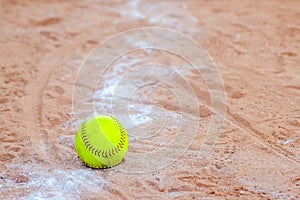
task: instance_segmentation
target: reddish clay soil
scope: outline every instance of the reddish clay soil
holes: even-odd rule
[[[138,1],[80,0],[1,0],[0,5],[0,142],[0,199],[197,199],[300,199],[300,25],[300,1],[269,1],[253,0],[207,1],[201,0],[173,1],[144,0]],[[209,105],[199,106],[200,116],[193,116],[192,120],[198,119],[202,127],[185,153],[173,162],[161,169],[143,173],[131,173],[118,170],[126,163],[131,162],[128,156],[118,167],[104,170],[94,170],[86,167],[78,158],[74,148],[74,138],[76,131],[73,121],[72,96],[77,74],[81,64],[91,51],[102,41],[125,30],[152,26],[174,29],[187,35],[203,46],[216,64],[223,80],[226,96],[226,113],[224,127],[210,155],[204,159],[199,157],[199,150],[204,132],[212,115]],[[175,116],[178,109],[168,97],[168,92],[162,89],[152,91],[151,96],[156,96],[161,107]],[[139,143],[131,139],[128,154],[132,152],[146,152],[162,144],[163,140],[159,138]],[[207,89],[198,90],[198,99],[207,98]],[[172,141],[172,125],[168,135],[159,136]],[[197,79],[191,75],[187,78],[192,84],[197,85]],[[147,90],[140,90],[138,95],[147,95]],[[106,106],[106,102],[100,99],[98,103]],[[104,85],[100,91],[110,86]]]

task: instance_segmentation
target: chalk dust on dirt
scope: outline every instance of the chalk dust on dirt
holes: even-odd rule
[[[0,95],[0,199],[98,199],[102,198],[113,199],[192,199],[209,198],[284,199],[300,199],[300,193],[300,63],[300,3],[296,1],[217,1],[213,2],[188,0],[184,1],[100,1],[87,0],[81,1],[47,1],[29,0],[17,1],[1,0],[0,5]],[[223,79],[227,99],[225,123],[215,147],[207,159],[199,159],[199,148],[211,116],[209,91],[199,77],[191,71],[183,71],[191,85],[201,89],[196,90],[196,96],[202,103],[199,107],[200,116],[191,116],[191,120],[199,121],[200,127],[193,142],[182,156],[162,169],[140,174],[121,172],[118,167],[106,170],[92,170],[83,165],[77,156],[73,146],[75,132],[72,105],[72,95],[77,73],[82,62],[90,52],[102,41],[122,31],[148,26],[154,26],[174,29],[186,34],[194,39],[206,49],[217,65]],[[179,108],[175,97],[164,88],[149,86],[138,91],[135,95],[144,98],[145,102],[155,100],[156,105],[134,102],[129,105],[129,118],[138,126],[147,128],[147,123],[159,122],[157,112],[162,110],[168,128],[165,133],[140,143],[131,140],[131,151],[136,152],[150,151],[173,140],[180,121]],[[140,56],[136,53],[125,57],[115,63],[117,71],[109,71],[96,92],[98,112],[110,110],[110,103],[104,98],[110,95],[117,80],[132,66],[143,61],[146,56]]]

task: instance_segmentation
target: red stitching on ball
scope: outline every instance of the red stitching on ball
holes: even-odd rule
[[[94,155],[99,157],[103,156],[102,157],[106,158],[109,156],[111,157],[121,151],[124,145],[125,145],[126,137],[126,132],[125,130],[120,123],[115,117],[111,116],[115,123],[118,127],[120,131],[120,140],[118,144],[112,149],[107,150],[99,149],[93,145],[90,141],[88,137],[87,127],[87,121],[85,121],[82,123],[81,130],[81,136],[83,143],[87,149],[89,151]]]

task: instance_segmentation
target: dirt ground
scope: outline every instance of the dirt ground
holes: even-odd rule
[[[129,1],[119,0],[112,2],[108,0],[61,0],[0,0],[0,7],[0,133],[0,199],[238,199],[300,199],[300,22],[300,1],[250,0],[211,1],[193,0],[182,1],[134,0]],[[223,80],[226,96],[226,116],[223,128],[210,155],[204,159],[198,158],[199,146],[203,138],[203,132],[212,116],[208,105],[199,108],[201,116],[196,116],[202,127],[185,153],[173,162],[161,169],[143,173],[136,173],[120,171],[119,166],[105,170],[93,170],[86,167],[78,158],[74,149],[74,138],[76,131],[73,121],[72,97],[78,71],[82,62],[93,49],[102,41],[116,34],[129,29],[154,26],[173,29],[188,35],[204,47],[216,64]],[[139,143],[130,139],[128,156],[133,151],[149,151],[163,142],[159,139]],[[174,114],[178,111],[168,99],[168,92],[154,90],[153,94],[161,97],[160,104],[166,111]],[[207,98],[207,90],[200,94],[198,98]],[[171,128],[167,139],[172,140]],[[111,85],[103,85],[100,92]],[[104,100],[99,99],[99,104],[105,105]],[[197,85],[197,81],[191,78],[192,84]],[[125,162],[132,162],[125,155]],[[140,106],[143,110],[148,105]],[[124,60],[123,64],[131,65]]]

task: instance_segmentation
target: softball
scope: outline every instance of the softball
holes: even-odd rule
[[[79,157],[88,167],[95,168],[109,168],[118,165],[122,160],[125,155],[128,148],[128,136],[126,131],[117,119],[111,116],[97,116],[90,119],[84,121],[79,128],[76,134],[75,139],[75,149]]]

